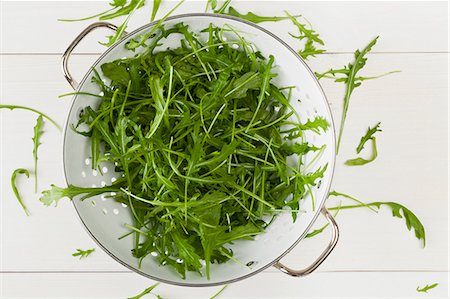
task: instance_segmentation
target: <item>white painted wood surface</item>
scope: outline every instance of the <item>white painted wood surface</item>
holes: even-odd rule
[[[341,66],[351,61],[353,51],[363,46],[378,33],[381,37],[364,70],[365,75],[377,74],[396,69],[403,72],[365,83],[353,94],[333,186],[336,190],[348,193],[366,201],[396,201],[405,204],[423,221],[427,233],[427,248],[422,249],[412,233],[407,231],[403,220],[391,218],[390,211],[382,209],[379,216],[364,210],[342,211],[338,218],[341,231],[341,239],[336,249],[317,273],[305,278],[290,278],[273,269],[229,287],[220,298],[331,298],[336,297],[407,298],[425,296],[415,291],[416,286],[439,282],[439,287],[430,291],[426,298],[448,298],[448,71],[449,55],[448,51],[447,2],[400,2],[282,2],[268,1],[261,4],[239,2],[234,5],[244,11],[252,7],[254,12],[264,14],[280,12],[287,6],[292,13],[301,13],[309,19],[326,43],[326,47],[331,53],[310,60],[309,64],[315,72]],[[122,298],[136,294],[153,283],[121,267],[99,249],[90,258],[80,261],[70,255],[77,248],[96,247],[85,232],[69,202],[63,200],[57,208],[45,208],[37,200],[39,196],[32,192],[32,180],[19,179],[23,197],[33,216],[27,218],[14,198],[10,188],[10,173],[17,167],[32,168],[31,140],[35,117],[26,111],[0,111],[0,238],[0,298]],[[101,2],[3,2],[1,14],[1,102],[34,107],[46,112],[62,124],[70,103],[70,98],[57,99],[57,95],[71,90],[60,72],[60,54],[70,42],[89,22],[62,24],[55,20],[61,17],[78,17],[97,12],[108,5]],[[48,124],[40,151],[40,189],[44,189],[52,183],[63,185],[61,158],[61,134]],[[378,137],[379,157],[374,163],[360,168],[344,167],[342,161],[355,156],[354,149],[368,125],[373,125],[381,120],[383,131]],[[70,63],[74,74],[79,79],[103,49],[95,43],[106,32],[99,32],[84,42]],[[313,259],[327,243],[327,233],[313,239],[305,240],[284,260],[287,264],[300,267]],[[214,293],[218,288],[191,289],[160,285],[157,291],[166,298],[206,298]],[[322,81],[336,120],[340,115],[344,86],[330,81]],[[179,12],[203,11],[204,3],[191,2],[182,6]],[[286,38],[286,23],[264,25],[281,36]],[[129,27],[134,28],[146,21],[147,15],[139,13]],[[162,9],[167,10],[174,2],[166,2]]]

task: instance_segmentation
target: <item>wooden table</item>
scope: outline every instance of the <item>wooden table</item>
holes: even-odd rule
[[[381,36],[369,57],[363,75],[372,75],[398,69],[403,72],[367,82],[353,93],[333,188],[367,201],[397,201],[407,206],[422,220],[427,232],[427,247],[423,249],[413,233],[406,230],[404,219],[392,218],[389,210],[383,208],[378,215],[364,209],[341,212],[338,218],[342,236],[335,251],[315,273],[305,278],[291,278],[272,268],[252,278],[230,285],[219,298],[447,298],[449,286],[448,248],[448,91],[448,59],[448,2],[339,2],[262,1],[233,3],[241,11],[251,10],[261,14],[282,14],[283,9],[302,14],[310,21],[326,43],[327,53],[307,61],[313,70],[320,71],[344,65],[352,60],[354,50],[364,47],[376,34]],[[32,169],[32,134],[35,116],[27,112],[3,110],[0,115],[0,145],[1,239],[0,298],[123,298],[135,295],[153,283],[121,266],[99,249],[90,258],[79,260],[71,256],[75,249],[97,247],[84,230],[70,202],[63,199],[57,208],[46,208],[38,201],[39,195],[33,193],[32,180],[19,179],[20,189],[32,215],[27,218],[13,195],[10,186],[10,175],[14,169],[21,167]],[[57,99],[59,94],[72,91],[59,70],[61,54],[76,35],[91,22],[61,23],[56,18],[74,18],[94,14],[109,6],[104,2],[33,2],[1,2],[1,103],[31,106],[46,112],[62,124],[68,111],[71,98]],[[39,156],[40,174],[39,189],[44,190],[52,183],[63,185],[61,150],[62,146],[61,134],[47,124]],[[378,134],[379,156],[375,162],[363,167],[346,167],[342,162],[355,156],[354,149],[366,129],[380,121],[384,132]],[[80,78],[104,49],[97,42],[108,32],[100,31],[81,44],[71,62],[75,77]],[[329,237],[327,233],[301,242],[285,260],[287,264],[300,267],[309,263],[325,245]],[[165,298],[208,298],[220,288],[187,288],[161,285],[155,290]],[[344,85],[323,80],[323,84],[336,120],[340,117]],[[287,34],[290,22],[261,24],[286,40],[294,47],[299,47]],[[137,13],[130,23],[130,28],[136,28],[148,21],[150,7]],[[184,3],[178,12],[204,11],[204,2]],[[439,286],[425,294],[416,292],[416,287],[438,282]],[[175,4],[164,1],[159,16]]]

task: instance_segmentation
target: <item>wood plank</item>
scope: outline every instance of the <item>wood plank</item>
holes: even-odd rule
[[[385,272],[373,273],[355,272],[316,273],[303,278],[297,278],[289,277],[280,273],[270,273],[264,272],[245,280],[229,285],[218,298],[321,298],[424,298],[448,298],[448,272]],[[126,298],[136,295],[155,282],[132,273],[21,273],[2,273],[0,279],[3,283],[3,298],[102,298]],[[218,291],[221,287],[195,288],[179,287],[161,284],[153,292],[165,298],[177,299],[182,298],[209,298]],[[417,286],[423,286],[437,282],[439,286],[431,290],[427,294],[416,292]]]
[[[325,48],[330,52],[352,52],[364,46],[377,35],[381,36],[379,43],[374,50],[384,52],[448,52],[448,5],[447,1],[435,2],[397,2],[391,1],[387,2],[289,1],[265,1],[263,5],[255,5],[255,1],[233,1],[233,5],[242,12],[249,11],[264,15],[281,15],[286,8],[293,14],[302,14],[310,21],[326,43]],[[94,20],[72,23],[62,23],[57,21],[58,18],[78,18],[95,14],[108,8],[107,1],[41,1],[37,2],[23,1],[5,1],[3,5],[3,10],[1,20],[3,45],[1,53],[62,53],[79,32]],[[105,48],[96,42],[104,39],[110,33],[105,30],[100,30],[81,43],[76,52],[103,52]],[[294,47],[298,46],[295,40],[289,38],[288,31],[296,33],[296,29],[288,21],[277,23],[265,23],[261,24],[290,43]],[[136,12],[130,23],[129,29],[134,29],[148,22],[151,8],[149,6]],[[204,12],[204,1],[190,1],[181,6],[175,13]],[[175,3],[174,1],[164,1],[158,16],[163,16]],[[119,24],[116,19],[113,23]]]
[[[405,204],[423,221],[427,234],[427,248],[422,249],[412,233],[407,231],[403,219],[391,218],[389,210],[382,210],[379,216],[363,210],[342,212],[338,219],[341,230],[341,239],[335,251],[321,267],[321,271],[350,270],[448,270],[448,156],[447,98],[448,54],[379,54],[370,56],[364,75],[378,74],[400,68],[401,73],[372,81],[366,81],[353,95],[333,187],[368,201],[397,201]],[[14,198],[9,186],[10,173],[17,167],[32,168],[31,140],[35,117],[24,111],[2,111],[0,124],[2,152],[0,157],[1,195],[1,245],[2,271],[121,271],[125,269],[99,250],[89,259],[80,261],[70,255],[77,248],[87,248],[95,246],[83,229],[70,203],[64,199],[56,208],[45,208],[38,200],[38,195],[32,193],[32,181],[20,180],[20,189],[33,216],[27,218]],[[57,99],[57,95],[71,90],[61,75],[58,56],[7,55],[2,57],[2,102],[33,106],[46,112],[62,124],[70,104],[70,98]],[[63,185],[61,158],[61,135],[48,124],[40,152],[40,188],[44,189],[52,183]],[[355,156],[354,148],[367,127],[381,120],[383,131],[378,138],[379,158],[373,163],[361,168],[344,167],[344,160]],[[294,267],[305,265],[313,259],[326,244],[328,237],[326,233],[316,238],[304,241],[287,256],[284,262]],[[327,81],[322,82],[337,121],[342,101],[343,85]],[[351,54],[322,56],[310,63],[315,71],[346,64],[351,58]],[[97,56],[78,55],[72,61],[73,72],[78,79]]]

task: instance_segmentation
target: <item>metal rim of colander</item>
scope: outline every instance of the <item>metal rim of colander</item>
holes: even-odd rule
[[[305,230],[292,245],[274,260],[258,269],[244,275],[231,279],[218,282],[204,283],[177,282],[159,278],[146,273],[134,267],[123,261],[108,250],[95,236],[88,228],[73,200],[72,203],[81,222],[88,233],[98,246],[117,262],[136,273],[153,280],[177,286],[198,287],[209,287],[233,283],[253,276],[274,265],[290,252],[306,235],[317,219],[325,203],[327,195],[331,187],[331,183],[333,179],[336,159],[335,148],[336,150],[336,138],[333,117],[324,91],[314,73],[294,49],[293,49],[284,41],[268,30],[254,23],[236,17],[225,15],[210,13],[187,13],[168,17],[163,23],[167,21],[192,17],[206,17],[227,19],[243,23],[261,31],[276,40],[282,46],[288,49],[303,65],[313,78],[322,96],[330,123],[332,155],[332,160],[329,166],[330,176],[326,183],[324,196],[321,200],[319,205],[312,219]],[[156,25],[160,21],[155,21],[138,28],[131,32],[107,49],[92,65],[81,81],[76,91],[80,91],[94,68],[97,67],[106,55],[117,47],[123,44],[124,40],[146,29]],[[69,120],[77,95],[72,98],[72,104],[67,114],[63,132],[64,132],[62,151],[63,170],[66,187],[68,182],[65,160],[65,147],[67,135],[67,129],[70,127]]]

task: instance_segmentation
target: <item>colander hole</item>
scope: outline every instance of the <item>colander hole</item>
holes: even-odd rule
[[[156,257],[158,256],[158,252],[152,251],[154,252],[149,253],[153,256]]]
[[[122,207],[127,208],[127,205],[123,203],[122,204],[121,203]]]
[[[90,160],[91,159],[87,158],[85,160],[85,165],[90,165]]]
[[[102,211],[103,214],[105,215],[109,214],[108,213],[107,209],[103,208]]]
[[[84,108],[79,108],[77,112],[78,118],[81,118],[83,116],[84,112]]]
[[[82,177],[85,178],[86,178],[86,172],[84,171],[82,171],[81,174]]]
[[[95,207],[96,206],[96,202],[94,201],[95,200],[91,201],[92,206]]]
[[[103,173],[107,173],[108,172],[108,168],[107,167],[103,167],[102,170]]]
[[[114,215],[118,215],[119,214],[119,210],[115,208],[114,210],[113,208],[113,213]]]
[[[105,187],[106,186],[106,182],[104,181],[102,181],[101,184],[102,187]]]
[[[247,263],[246,266],[249,267],[250,267],[255,264],[255,261],[251,261]]]
[[[112,177],[111,180],[112,184],[113,183],[117,180],[115,177]]]
[[[100,96],[104,96],[104,92],[102,90],[99,94]]]
[[[93,169],[92,174],[94,177],[98,175],[98,171],[97,170],[94,170]]]
[[[319,189],[321,187],[322,181],[323,180],[319,180],[317,184],[317,189]]]
[[[182,264],[183,263],[183,259],[178,258],[176,261],[177,263]]]
[[[232,44],[232,48],[235,49],[239,49],[239,45],[237,44]]]
[[[115,192],[111,192],[110,195],[112,196],[116,196],[118,194]]]

